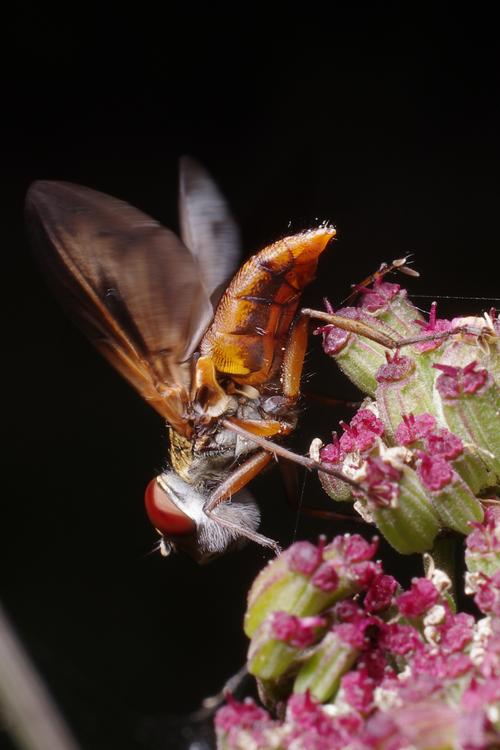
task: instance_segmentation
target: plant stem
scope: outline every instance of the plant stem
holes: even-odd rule
[[[78,750],[78,747],[42,680],[14,632],[0,606],[0,711],[7,730],[19,746],[26,750]]]

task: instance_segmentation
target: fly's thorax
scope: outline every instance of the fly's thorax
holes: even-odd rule
[[[181,435],[170,426],[168,427],[169,439],[169,455],[171,466],[176,473],[186,481],[189,481],[189,472],[193,459],[193,441]]]
[[[207,420],[194,420],[194,435],[192,439],[185,438],[169,426],[170,447],[169,452],[170,464],[173,470],[187,483],[202,490],[213,488],[227,476],[237,463],[243,461],[254,453],[258,448],[256,444],[250,437],[246,438],[225,427],[219,418]],[[231,407],[223,416],[233,416],[242,421],[279,420],[289,425],[288,432],[294,429],[297,419],[296,412],[289,399],[279,395],[274,390],[250,398],[243,395],[231,398]]]

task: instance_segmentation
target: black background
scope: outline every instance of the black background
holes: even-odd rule
[[[338,240],[321,262],[320,272],[307,300],[319,305],[325,293],[338,305],[350,286],[385,261],[412,252],[423,278],[408,285],[417,293],[431,295],[417,302],[427,309],[434,295],[498,297],[494,267],[498,228],[498,57],[493,19],[482,15],[480,4],[462,12],[451,4],[405,4],[404,18],[397,3],[330,3],[327,11],[309,6],[299,11],[277,5],[182,6],[92,9],[86,4],[62,12],[26,4],[3,22],[2,146],[1,168],[4,374],[4,405],[7,465],[2,476],[2,601],[84,748],[140,748],[175,747],[163,733],[163,718],[191,711],[243,662],[246,643],[240,628],[246,589],[267,555],[253,546],[202,569],[183,559],[164,560],[149,552],[156,540],[141,506],[144,487],[164,464],[165,436],[161,422],[102,360],[65,318],[33,265],[23,230],[22,205],[27,186],[36,178],[71,180],[119,196],[175,228],[177,158],[190,153],[207,165],[228,197],[242,230],[247,253],[279,237],[328,218],[338,227]],[[312,524],[287,508],[278,478],[270,473],[253,484],[264,514],[263,531],[285,543],[312,532]],[[306,366],[310,389],[350,398],[356,394],[320,355],[316,339]],[[304,452],[315,434],[326,438],[342,414],[312,406],[304,416],[294,444]],[[441,301],[442,315],[487,309],[487,301]],[[306,478],[305,501],[320,502],[316,478]]]

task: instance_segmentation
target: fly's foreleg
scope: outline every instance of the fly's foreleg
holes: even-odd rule
[[[281,549],[277,542],[259,533],[238,524],[225,517],[223,513],[215,513],[216,508],[222,503],[230,501],[231,497],[246,486],[253,478],[259,474],[272,459],[272,454],[263,450],[259,450],[231,473],[214,491],[205,502],[203,509],[206,515],[213,521],[262,546],[272,548],[276,554],[280,554]]]

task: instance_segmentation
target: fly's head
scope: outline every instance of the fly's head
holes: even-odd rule
[[[167,470],[151,481],[146,489],[145,498],[146,509],[149,519],[162,537],[160,548],[162,554],[168,555],[173,551],[183,552],[199,563],[206,563],[234,547],[241,545],[243,538],[241,530],[255,531],[259,527],[260,517],[259,510],[250,493],[245,490],[238,492],[231,500],[219,506],[208,516],[204,510],[209,494],[186,482],[173,471]]]

